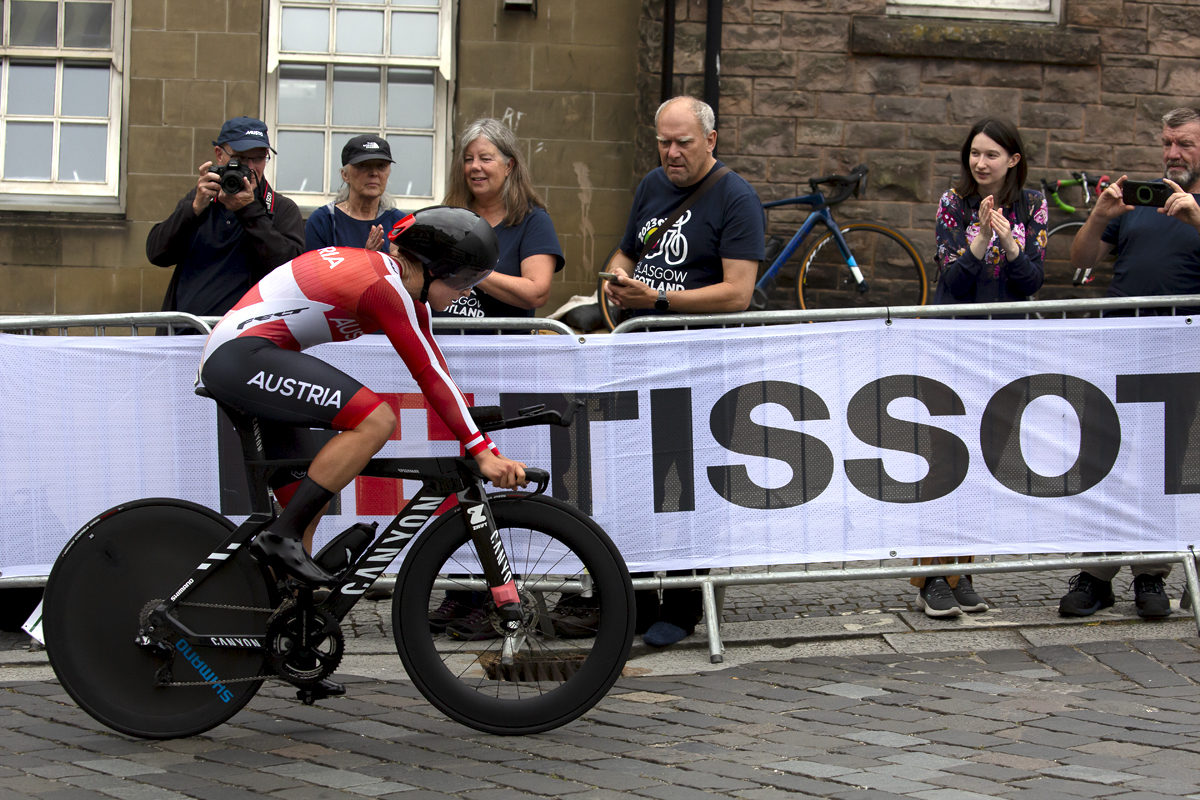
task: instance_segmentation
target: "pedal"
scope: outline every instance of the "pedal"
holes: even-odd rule
[[[327,572],[341,579],[346,571],[368,547],[375,538],[378,523],[356,523],[336,536],[319,551],[313,560]]]
[[[328,679],[323,679],[318,683],[312,686],[297,688],[297,699],[307,706],[313,705],[316,701],[336,696],[343,696],[345,692],[345,686]]]

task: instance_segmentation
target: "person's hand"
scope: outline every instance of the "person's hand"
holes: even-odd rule
[[[229,195],[218,189],[217,201],[231,211],[236,211],[248,205],[256,199],[255,192],[257,185],[257,173],[251,168],[249,180],[243,176],[243,190],[237,194]]]
[[[652,308],[657,297],[657,292],[643,282],[630,277],[622,267],[614,267],[613,272],[620,276],[619,281],[605,281],[605,291],[610,301],[621,308],[632,309],[639,309]]]
[[[384,230],[381,224],[372,226],[364,247],[369,250],[378,250],[383,243],[384,239]]]
[[[510,489],[527,486],[528,482],[525,476],[524,463],[511,460],[485,449],[474,457],[485,478],[497,488]]]
[[[199,166],[199,176],[196,193],[192,204],[193,212],[198,216],[204,211],[220,191],[219,179],[208,171],[213,162],[209,161]]]
[[[982,239],[985,246],[990,243],[993,233],[991,222],[994,209],[994,200],[993,196],[989,195],[981,201],[979,212],[979,230],[978,237]]]
[[[1090,215],[1106,222],[1132,210],[1135,207],[1125,204],[1123,197],[1123,185],[1127,179],[1127,175],[1122,175],[1118,180],[1111,184],[1104,191],[1097,195],[1096,203]]]
[[[1194,196],[1184,190],[1176,183],[1168,178],[1163,181],[1172,188],[1173,192],[1167,199],[1164,207],[1158,209],[1159,213],[1165,213],[1179,220],[1187,223],[1200,230],[1200,209]]]
[[[1019,255],[1020,250],[1012,234],[1011,225],[1000,209],[992,209],[990,216],[990,226],[996,234],[1009,261],[1013,260]]]

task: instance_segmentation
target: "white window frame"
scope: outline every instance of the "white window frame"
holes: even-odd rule
[[[65,212],[123,213],[125,201],[125,156],[122,146],[127,136],[127,122],[124,112],[128,102],[128,75],[125,64],[130,39],[128,5],[131,0],[112,0],[112,48],[107,50],[60,47],[10,47],[4,44],[10,34],[8,19],[10,3],[5,1],[0,21],[6,25],[0,43],[0,65],[4,68],[0,84],[0,210],[49,210]],[[106,183],[3,179],[3,166],[7,113],[9,63],[13,60],[32,60],[56,63],[56,103],[61,102],[62,64],[73,61],[109,64],[111,72],[106,153]],[[61,116],[56,108],[55,114],[47,117],[18,117],[14,121],[54,122],[56,126],[75,119]],[[64,0],[59,0],[58,35],[61,42],[64,22]],[[52,152],[52,170],[58,168],[59,138],[56,134]],[[92,121],[98,118],[78,118],[82,121]]]
[[[988,21],[1035,22],[1057,24],[1061,21],[1062,0],[888,0],[886,11],[887,16],[934,17]]]
[[[388,191],[396,198],[400,208],[418,208],[441,199],[445,192],[448,162],[453,149],[449,146],[452,129],[451,99],[454,87],[454,31],[456,27],[457,3],[453,0],[439,0],[437,7],[439,16],[438,55],[427,57],[281,52],[282,10],[285,4],[290,7],[330,8],[330,3],[322,0],[269,0],[267,50],[264,81],[265,93],[265,120],[273,137],[278,138],[278,96],[280,63],[319,66],[369,66],[381,68],[382,91],[386,91],[386,67],[428,68],[434,71],[434,127],[413,132],[431,133],[433,142],[431,195],[414,196],[397,194],[390,183]],[[281,191],[307,213],[330,202],[335,196],[340,185],[335,179],[329,193]],[[403,4],[403,0],[392,0],[392,7],[366,1],[359,5],[353,0],[336,0],[331,7],[370,10],[386,9],[384,39],[384,49],[389,45],[390,11]],[[336,126],[287,124],[286,130],[332,131]],[[332,137],[326,135],[323,168],[327,169],[333,159],[329,150]],[[276,163],[280,154],[268,164],[267,178],[274,186]],[[336,37],[336,13],[330,13],[330,39]],[[326,109],[332,101],[332,80],[326,80]],[[428,11],[435,6],[413,4],[412,9]],[[386,136],[382,128],[359,131]]]

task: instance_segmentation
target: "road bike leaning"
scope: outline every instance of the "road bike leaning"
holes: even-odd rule
[[[227,721],[249,701],[267,678],[288,681],[306,704],[322,697],[318,685],[337,669],[345,649],[340,622],[388,565],[406,548],[392,603],[395,642],[407,675],[433,706],[465,725],[494,734],[525,734],[553,729],[579,717],[604,696],[622,672],[633,638],[634,610],[631,580],[618,550],[597,523],[569,505],[544,495],[550,476],[540,468],[526,470],[537,489],[487,494],[472,458],[373,458],[363,476],[423,481],[420,490],[377,536],[374,525],[358,523],[337,536],[313,558],[339,578],[324,600],[290,580],[277,580],[249,554],[248,543],[275,518],[266,483],[274,470],[304,467],[311,458],[268,458],[274,440],[289,432],[299,439],[310,432],[271,425],[221,405],[238,432],[245,458],[253,513],[239,526],[206,507],[176,499],[146,499],[118,505],[87,523],[60,553],[46,585],[42,619],[50,662],[63,687],[84,711],[112,729],[141,738],[172,738],[199,734]],[[463,638],[429,619],[448,588],[478,593],[485,623]],[[497,407],[471,409],[480,429],[487,431],[535,425],[569,425],[579,402],[560,413],[536,405],[506,420]],[[591,608],[591,617],[572,616],[566,625],[550,610],[564,597]],[[488,590],[514,580],[518,598],[497,606]],[[458,502],[421,531],[453,497]]]
[[[1065,202],[1059,194],[1063,189],[1078,186],[1083,190],[1083,208],[1089,212],[1095,197],[1110,185],[1112,179],[1107,175],[1102,175],[1097,178],[1091,177],[1082,172],[1071,172],[1071,179],[1055,181],[1053,187],[1045,180],[1041,180],[1042,190],[1047,199],[1064,213],[1073,214],[1079,209]],[[1062,260],[1069,262],[1071,246],[1075,236],[1085,224],[1085,220],[1067,220],[1051,226],[1047,232],[1048,240],[1046,261]],[[1078,268],[1073,271],[1072,286],[1085,285],[1093,280],[1093,267],[1084,269]]]

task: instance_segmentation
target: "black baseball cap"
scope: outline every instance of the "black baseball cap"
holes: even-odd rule
[[[364,134],[350,139],[343,148],[341,156],[342,165],[344,166],[356,164],[372,160],[382,160],[394,163],[388,142],[381,137],[369,134]]]
[[[270,145],[267,128],[263,121],[250,117],[242,116],[227,120],[223,125],[217,139],[212,144],[219,146],[227,145],[231,149],[238,152],[242,152],[256,148],[266,147],[272,151],[276,152]]]

